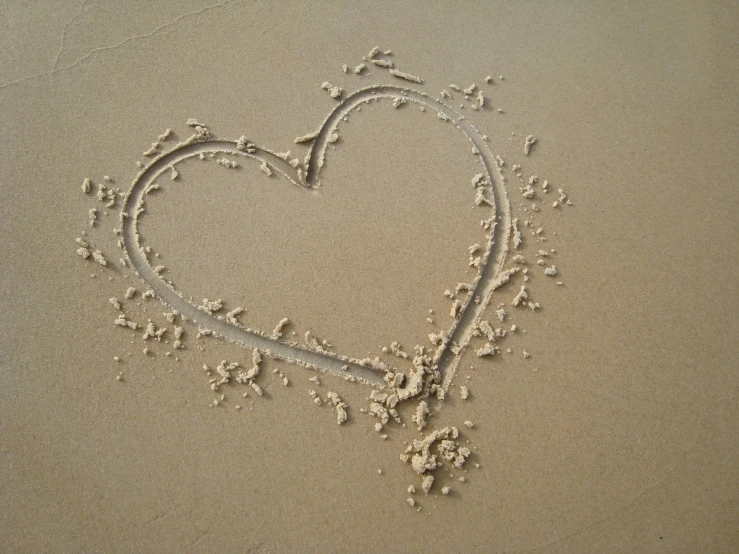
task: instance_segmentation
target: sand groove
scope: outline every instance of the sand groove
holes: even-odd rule
[[[123,245],[128,261],[141,278],[165,304],[202,327],[225,339],[253,349],[259,349],[297,364],[383,387],[383,371],[361,364],[355,359],[329,352],[311,350],[297,344],[273,339],[265,332],[249,329],[202,310],[162,279],[151,266],[141,245],[138,230],[138,212],[147,190],[161,174],[180,162],[203,153],[215,152],[244,157],[264,162],[299,188],[312,189],[317,185],[326,150],[341,120],[359,105],[381,98],[402,98],[428,108],[460,130],[476,149],[491,186],[492,214],[495,220],[483,257],[478,276],[457,317],[447,332],[448,340],[440,345],[435,356],[446,387],[454,374],[462,350],[469,342],[473,328],[488,304],[492,292],[500,283],[499,275],[505,259],[510,228],[510,210],[502,178],[494,158],[482,136],[468,120],[453,109],[423,93],[407,88],[389,85],[374,85],[359,90],[347,96],[326,118],[314,139],[304,168],[294,168],[284,159],[268,149],[251,144],[248,152],[236,146],[238,141],[202,138],[180,144],[156,158],[136,176],[122,206],[122,229]]]

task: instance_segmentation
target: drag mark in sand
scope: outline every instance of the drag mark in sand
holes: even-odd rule
[[[138,229],[138,219],[146,194],[157,178],[180,162],[193,157],[219,153],[252,159],[263,167],[267,166],[297,187],[310,191],[319,184],[319,175],[328,148],[341,120],[361,104],[384,98],[395,100],[400,97],[436,112],[439,118],[454,125],[472,144],[479,157],[491,189],[490,203],[493,214],[488,243],[481,258],[478,275],[469,294],[456,311],[456,316],[433,357],[446,389],[454,375],[462,351],[469,343],[478,320],[488,305],[493,291],[508,279],[501,279],[501,271],[506,256],[511,224],[510,209],[501,174],[483,137],[469,121],[449,106],[419,91],[392,85],[372,85],[346,96],[327,117],[317,132],[301,138],[295,142],[313,142],[303,165],[290,163],[286,156],[244,141],[214,139],[204,127],[196,127],[198,133],[167,152],[160,152],[135,178],[121,206],[121,232],[124,251],[130,265],[157,296],[172,309],[221,338],[300,365],[381,387],[386,385],[384,380],[385,370],[372,364],[322,349],[312,349],[279,340],[270,334],[242,326],[232,318],[224,318],[199,307],[165,281],[151,265],[141,244]]]

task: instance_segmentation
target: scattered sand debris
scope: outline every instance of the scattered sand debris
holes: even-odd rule
[[[92,184],[90,179],[86,177],[83,181],[82,188],[83,193],[88,194],[90,193]]]
[[[259,396],[263,396],[263,389],[256,383],[251,381],[250,386],[255,393]]]
[[[89,215],[89,225],[90,227],[94,227],[97,220],[97,216],[98,212],[97,208],[91,208],[88,213]]]
[[[200,309],[208,313],[212,313],[220,311],[223,308],[224,302],[222,299],[218,299],[211,301],[206,298],[204,298],[200,307]]]
[[[137,292],[135,288],[134,287],[130,287],[126,290],[125,295],[125,299],[129,299],[133,298],[136,292]]]
[[[530,353],[526,350],[524,348],[523,353],[523,357],[526,359],[530,357]]]
[[[154,273],[158,274],[156,275],[161,275],[162,272],[166,269],[164,265],[158,265],[153,268]]]
[[[337,421],[339,425],[343,424],[347,419],[347,413],[346,409],[348,408],[347,404],[335,393],[329,390],[326,397],[332,402],[336,409],[337,415]]]
[[[518,218],[514,218],[512,221],[513,234],[512,235],[512,241],[514,249],[519,249],[522,243],[522,237],[521,233],[518,228]]]
[[[238,150],[247,152],[248,153],[254,153],[256,150],[255,146],[249,142],[246,136],[242,135],[236,142],[236,146]]]
[[[150,148],[144,152],[143,151],[143,156],[144,156],[148,157],[153,156],[159,153],[158,150],[159,146],[160,146],[158,142],[153,142]]]
[[[394,64],[392,61],[381,59],[371,59],[370,61],[375,65],[385,68],[391,69],[394,68]]]
[[[439,119],[446,122],[451,121],[451,119],[443,113],[439,111],[436,114]]]
[[[233,324],[237,324],[239,323],[237,319],[238,316],[244,313],[244,308],[238,307],[226,313],[226,318],[229,323]]]
[[[149,289],[143,293],[142,294],[142,299],[147,299],[156,297],[155,296],[155,294],[153,290]]]
[[[260,371],[260,365],[262,361],[262,357],[261,353],[258,349],[254,349],[252,355],[252,360],[253,366],[247,374],[247,379],[253,379],[257,377]]]
[[[477,328],[478,331],[485,335],[487,339],[491,342],[495,342],[499,339],[504,337],[506,333],[503,329],[499,328],[493,329],[490,324],[487,320],[483,320],[478,323]],[[477,333],[473,332],[473,335],[477,335]]]
[[[380,52],[381,51],[379,47],[377,46],[376,46],[372,48],[368,55],[368,58],[371,59],[378,55]]]
[[[271,336],[274,339],[280,339],[282,336],[284,327],[290,323],[289,318],[282,318],[277,324],[273,330]]]
[[[91,253],[94,260],[95,261],[102,266],[106,266],[107,262],[104,256],[100,250],[96,250]]]
[[[308,380],[318,386],[320,386],[320,381],[317,376],[310,376]]]
[[[304,338],[305,343],[307,344],[309,348],[315,351],[321,352],[324,350],[321,345],[315,337],[313,337],[310,331],[306,331]]]
[[[530,184],[525,187],[521,189],[522,195],[524,198],[529,199],[535,196],[535,191],[531,185]]]
[[[446,333],[443,330],[438,333],[430,333],[428,336],[431,343],[436,346],[439,346],[446,343],[447,339]]]
[[[456,319],[460,314],[462,309],[462,302],[458,299],[454,300],[454,301],[450,310],[450,316]]]
[[[415,486],[411,484],[407,489],[408,494],[415,494],[416,492]]]
[[[486,198],[484,193],[484,189],[478,187],[476,191],[475,203],[478,207],[484,204],[492,207],[495,205],[491,201]]]
[[[505,321],[506,315],[507,317],[507,312],[502,308],[495,312],[497,316],[499,321],[501,322]]]
[[[348,65],[343,63],[342,68],[343,73],[348,73]]]
[[[362,63],[358,64],[360,65],[355,66],[354,71],[354,73],[358,75],[362,73],[366,68],[366,64]]]
[[[441,98],[451,99],[452,97],[450,93],[447,90],[443,89],[440,94]]]
[[[455,91],[460,92],[462,92],[462,88],[455,84],[450,84],[449,87],[450,88]]]
[[[158,140],[161,142],[169,139],[173,131],[169,128],[167,128],[163,134],[159,135]]]
[[[77,237],[75,240],[76,243],[80,246],[87,249],[90,246],[89,243],[80,237]]]
[[[217,390],[220,385],[224,385],[229,383],[232,376],[231,372],[237,370],[241,365],[237,362],[232,362],[230,363],[226,360],[222,360],[216,368],[216,371],[220,378],[210,379],[210,385],[212,390]],[[243,383],[247,383],[247,379],[242,380],[237,376],[236,381]],[[204,364],[204,371],[207,367]],[[240,372],[241,375],[244,372]]]
[[[181,327],[177,326],[176,328],[175,326],[173,333],[176,339],[180,339],[183,335],[184,333],[184,329]]]
[[[298,137],[294,139],[294,143],[298,144],[313,141],[318,135],[320,133],[320,129],[302,136]]]
[[[179,173],[177,169],[176,169],[174,165],[170,166],[170,174],[171,180],[175,180],[179,177]]]
[[[115,309],[120,311],[121,307],[121,305],[118,299],[113,297],[109,299],[109,302]]]
[[[553,266],[547,267],[544,271],[545,275],[553,277],[557,275],[557,269],[555,265],[551,265]]]
[[[148,320],[147,325],[143,334],[142,337],[143,340],[147,340],[153,338],[159,342],[161,342],[162,337],[167,330],[166,327],[158,328],[155,325],[151,320]]]
[[[424,80],[416,76],[403,72],[393,68],[388,71],[394,76],[398,78],[402,79],[419,84],[423,84]]]
[[[519,291],[512,301],[512,306],[518,306],[527,299],[529,298],[529,296],[525,285],[522,285]]]
[[[482,91],[480,90],[477,95],[477,105],[479,108],[483,108],[484,106],[485,99]]]
[[[417,424],[417,429],[420,431],[427,426],[426,416],[429,414],[428,404],[425,400],[421,400],[417,406],[415,413],[412,416],[412,421]]]
[[[435,479],[433,475],[425,475],[422,479],[421,489],[422,489],[425,494],[429,493],[432,487],[433,483]]]
[[[238,167],[238,163],[234,160],[230,160],[224,157],[220,157],[217,161],[219,164],[227,168],[234,169]]]
[[[266,161],[262,161],[261,165],[260,166],[260,170],[268,176],[272,176],[272,171]]]
[[[420,440],[414,440],[400,457],[404,463],[410,463],[414,471],[418,474],[424,476],[442,465],[442,462],[438,460],[439,457],[450,463],[456,468],[461,468],[470,454],[469,448],[456,444],[459,433],[456,427],[450,426],[435,430]],[[438,441],[438,454],[432,454],[431,449]],[[424,478],[422,486],[427,482]],[[431,482],[427,486],[430,490]]]
[[[396,341],[395,341],[391,343],[390,347],[390,351],[396,356],[401,358],[406,359],[409,357],[408,353],[402,350],[401,345]]]
[[[464,421],[464,425],[469,428],[474,428],[474,424],[472,421],[466,420],[468,421]]]
[[[114,324],[123,327],[127,327],[133,330],[137,330],[139,326],[135,322],[128,320],[126,315],[124,313],[120,313],[114,322]]]
[[[471,256],[472,255],[479,251],[481,247],[477,242],[469,247],[468,248],[468,252]]]
[[[84,259],[88,259],[91,255],[89,249],[84,247],[81,247],[76,250],[77,254],[81,256]]]
[[[189,118],[186,123],[186,125],[193,127],[205,127],[205,125],[201,124],[197,119],[193,118]]]
[[[462,400],[467,400],[469,397],[469,388],[463,385],[461,386],[460,387],[460,396]]]
[[[486,75],[485,81],[486,83],[491,84],[493,83],[493,80],[492,76],[488,75],[487,77]]]
[[[532,135],[530,135],[526,137],[524,147],[524,154],[528,156],[530,152],[532,146],[537,142],[537,138]]]
[[[328,142],[332,144],[337,142],[339,139],[339,134],[336,132],[332,132],[328,139]]]
[[[468,87],[467,88],[462,90],[462,91],[465,96],[469,96],[473,94],[475,89],[477,88],[477,85],[473,83]]]
[[[471,181],[473,188],[476,188],[484,185],[488,183],[487,182],[483,173],[478,173],[473,177]]]
[[[407,103],[407,99],[405,97],[401,96],[397,96],[393,98],[393,107],[397,109],[400,106]]]
[[[315,390],[309,388],[308,392],[311,397],[316,405],[320,406],[324,403],[323,402],[320,397],[316,392]]]
[[[442,487],[441,491],[443,495],[447,495],[449,494],[451,490],[450,486],[447,485]]]
[[[336,86],[332,85],[330,82],[326,81],[321,85],[321,89],[328,91],[330,97],[334,99],[338,99],[342,96],[343,92],[343,88]]]
[[[387,409],[381,404],[377,402],[372,402],[369,408],[368,413],[380,419],[381,423],[384,425],[388,423],[390,418],[390,415]]]
[[[406,501],[411,507],[414,507],[415,505],[415,501],[414,499],[409,497]]]
[[[476,350],[476,355],[479,357],[491,356],[496,354],[500,352],[500,348],[492,343],[486,343],[484,346]]]
[[[467,292],[472,291],[474,287],[472,284],[466,283],[458,283],[455,288],[456,293],[463,292]]]

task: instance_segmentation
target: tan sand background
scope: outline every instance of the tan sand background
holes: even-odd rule
[[[345,3],[167,2],[17,2],[0,5],[0,112],[3,117],[0,165],[0,549],[9,552],[321,552],[335,551],[486,552],[735,552],[739,547],[739,468],[737,226],[739,63],[736,2],[709,2]],[[73,238],[86,228],[91,201],[80,194],[81,178],[110,174],[123,187],[135,176],[134,160],[168,126],[183,134],[187,117],[198,117],[222,137],[247,137],[281,150],[322,121],[335,102],[317,87],[327,79],[351,90],[381,79],[342,76],[341,63],[356,64],[375,44],[395,50],[400,68],[425,77],[434,96],[448,83],[482,83],[485,75],[506,75],[491,91],[493,104],[506,110],[474,116],[495,151],[521,162],[521,137],[533,132],[540,139],[524,168],[566,188],[575,207],[542,215],[565,286],[540,278],[533,288],[544,310],[517,317],[526,332],[510,340],[517,355],[483,363],[467,352],[457,382],[469,375],[472,398],[461,403],[455,388],[432,425],[477,423],[467,435],[475,449],[466,485],[455,483],[451,496],[421,498],[421,514],[404,504],[413,472],[397,460],[410,429],[381,441],[359,409],[366,404],[366,387],[335,383],[351,407],[351,422],[339,428],[333,415],[310,404],[306,369],[270,361],[291,378],[293,387],[266,381],[267,398],[247,401],[243,411],[209,408],[212,397],[198,364],[247,355],[236,347],[211,340],[203,353],[191,347],[178,365],[159,356],[145,360],[126,333],[113,327],[107,298],[135,281],[90,270],[75,253]],[[331,224],[301,223],[286,237],[270,217],[272,243],[255,240],[258,209],[237,194],[239,184],[227,171],[184,170],[183,185],[201,196],[163,195],[150,203],[158,218],[147,227],[179,284],[196,296],[254,299],[254,317],[270,321],[289,314],[360,356],[400,333],[408,346],[427,332],[426,309],[449,310],[442,290],[465,274],[469,234],[459,192],[434,193],[454,179],[467,195],[472,161],[459,159],[443,131],[411,112],[393,114],[377,106],[352,117],[327,169],[322,205],[306,202],[315,218],[332,211]],[[289,194],[277,194],[250,170],[259,205],[289,219],[304,207]],[[350,264],[356,286],[327,287],[326,280]],[[334,230],[343,235],[332,244],[342,256],[314,262]],[[128,352],[123,383],[111,357]],[[357,205],[366,209],[361,228],[347,225]],[[261,288],[273,282],[272,302],[258,304]],[[384,253],[376,244],[393,236],[399,241]],[[413,203],[428,212],[428,234]],[[243,227],[233,221],[251,208]]]

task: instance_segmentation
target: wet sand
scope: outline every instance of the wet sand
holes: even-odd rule
[[[458,6],[253,5],[235,2],[112,5],[66,3],[29,10],[20,5],[1,8],[0,109],[4,116],[0,226],[3,309],[0,313],[0,531],[2,551],[219,552],[431,551],[436,552],[731,552],[737,548],[737,315],[737,86],[736,5],[719,2],[677,2],[668,6],[594,3]],[[375,83],[406,86],[443,99],[489,137],[489,151],[504,158],[505,189],[523,234],[528,290],[541,309],[510,306],[524,280],[522,271],[494,293],[483,319],[508,331],[495,356],[477,357],[487,339],[477,336],[461,353],[443,402],[431,396],[427,427],[419,432],[413,420],[417,399],[399,406],[405,428],[391,421],[378,433],[368,409],[371,388],[265,356],[257,381],[264,395],[234,381],[211,390],[220,360],[239,361],[246,372],[252,365],[252,352],[214,337],[197,337],[197,325],[167,322],[160,300],[140,298],[148,286],[121,263],[115,228],[122,199],[112,209],[80,190],[84,177],[125,193],[140,170],[135,163],[165,129],[173,128],[165,149],[189,137],[188,118],[197,118],[221,139],[241,138],[303,159],[309,148],[292,141],[316,129],[338,103],[321,85],[325,80],[349,93]],[[475,279],[467,247],[486,239],[471,180],[481,166],[458,130],[415,105],[367,104],[339,125],[339,140],[328,147],[319,189],[306,191],[248,161],[233,171],[210,159],[181,162],[178,179],[159,178],[162,190],[149,194],[140,229],[178,290],[198,304],[205,298],[247,308],[238,321],[269,334],[282,317],[291,318],[283,338],[304,344],[306,330],[341,354],[405,362],[380,350],[396,339],[407,352],[453,322],[445,290]],[[472,451],[463,468],[440,467],[428,496],[422,492],[420,476],[398,459],[406,444],[448,424],[459,428],[458,446]],[[161,343],[116,325],[111,296],[144,328],[149,318],[170,329]],[[395,78],[386,69],[361,59],[377,44],[401,71],[424,78],[423,85]],[[334,390],[348,406],[347,422],[338,426],[335,407],[313,404],[309,389],[325,400]],[[105,268],[76,254],[82,232],[110,261]],[[486,107],[477,111],[451,83],[484,91]],[[182,324],[184,349],[174,349],[174,326]],[[533,199],[522,196],[530,176],[538,176]],[[551,206],[563,188],[573,205]],[[93,206],[99,210],[96,226],[88,223]],[[525,138],[538,138],[525,156]],[[511,250],[504,267],[517,267]],[[496,319],[503,302],[507,321]],[[554,263],[557,276],[543,274]]]

